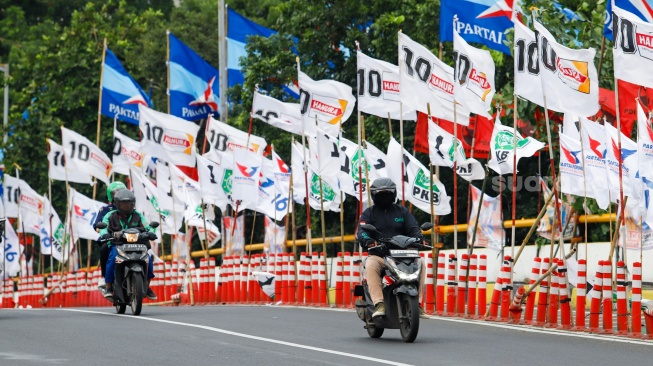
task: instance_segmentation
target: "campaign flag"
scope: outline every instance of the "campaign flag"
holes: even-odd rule
[[[582,118],[587,121],[590,121],[582,117],[580,117],[571,113],[565,113],[563,120],[563,133],[569,138],[575,141],[580,143],[580,124],[579,120]]]
[[[23,246],[20,242],[18,236],[10,223],[6,223],[2,243],[3,244],[0,248],[0,259],[2,259],[0,266],[4,265],[4,268],[0,267],[3,271],[3,279],[17,276],[21,270],[20,258],[24,250]]]
[[[252,105],[253,117],[263,121],[273,126],[281,129],[285,131],[300,135],[303,133],[303,122],[299,103],[288,103],[282,102],[274,98],[260,94],[258,91],[255,91]]]
[[[638,147],[636,143],[621,133],[621,149],[619,149],[619,138],[617,129],[609,124],[604,124],[606,135],[607,149],[606,160],[606,167],[608,174],[608,181],[611,193],[611,198],[613,202],[617,202],[620,198],[620,177],[619,166],[622,166],[621,172],[623,191],[623,196],[629,196],[629,206],[633,205],[639,200],[641,192],[634,188],[639,187],[637,175],[639,168],[637,151]]]
[[[505,234],[501,209],[501,204],[499,196],[492,197],[484,193],[482,206],[480,210],[480,215],[477,215],[481,194],[481,190],[472,185],[471,190],[472,204],[468,223],[467,234],[468,245],[476,247],[485,247],[497,251],[501,251],[504,245],[505,239]],[[475,242],[472,242],[473,232],[478,219],[478,225],[476,231]]]
[[[267,38],[277,32],[262,26],[246,18],[235,11],[231,8],[227,8],[227,23],[228,27],[227,32],[227,51],[228,57],[227,61],[228,77],[228,83],[229,89],[235,85],[244,83],[244,75],[241,70],[239,58],[247,56],[246,46],[248,37],[253,36],[261,36]]]
[[[62,136],[62,144],[66,154],[66,160],[72,162],[82,170],[94,177],[102,181],[106,184],[109,184],[109,178],[112,172],[112,160],[100,148],[85,137],[74,131],[61,126]]]
[[[313,134],[313,128],[316,124],[316,119],[320,128],[333,135],[337,134],[341,124],[345,122],[353,112],[356,101],[356,99],[352,93],[352,88],[346,84],[333,80],[314,80],[304,73],[299,70],[300,103],[304,124],[304,131],[308,134]]]
[[[230,256],[242,256],[244,253],[244,243],[245,239],[244,234],[245,234],[244,227],[244,216],[242,215],[236,218],[228,216],[223,216],[224,228],[224,241],[225,255]]]
[[[588,196],[595,198],[599,208],[606,210],[610,202],[609,197],[609,189],[606,163],[605,159],[607,154],[606,134],[604,126],[596,122],[581,120],[581,130],[582,146],[584,153],[584,166],[588,191]],[[589,194],[590,188],[593,193]]]
[[[265,253],[276,254],[285,253],[286,245],[286,228],[282,226],[277,225],[275,221],[267,216],[265,216],[264,226],[265,228],[264,245],[264,249]]]
[[[197,160],[198,168],[198,172],[201,189],[201,197],[206,203],[210,203],[218,207],[223,213],[226,209],[227,203],[235,207],[231,200],[233,175],[233,159],[227,155],[219,162],[215,162],[198,155]]]
[[[547,239],[553,241],[558,240],[560,233],[560,228],[556,228],[556,235],[553,240],[552,239],[552,231],[556,223],[554,223],[556,199],[555,198],[550,200],[546,210],[538,226],[537,231],[538,235]],[[568,223],[563,234],[563,240],[567,241],[572,239],[578,213],[576,213],[570,205],[563,201],[558,202],[561,218],[556,218],[556,222],[562,223],[563,228],[566,223]],[[546,201],[553,193],[544,180],[540,177],[540,183],[543,193],[544,200]],[[570,218],[569,216],[573,214]]]
[[[206,154],[209,159],[216,161],[220,161],[221,157],[215,154],[230,153],[233,157],[233,152],[240,149],[244,149],[247,145],[247,141],[249,141],[249,150],[254,152],[262,156],[264,151],[267,146],[267,142],[261,137],[251,134],[249,135],[249,139],[247,133],[227,124],[209,117],[208,124],[208,128],[207,137],[211,150]]]
[[[363,142],[364,156],[367,163],[368,168],[370,168],[370,180],[373,181],[374,179],[383,177],[386,178],[389,176],[388,169],[388,159],[386,154],[366,140]],[[365,166],[363,164],[363,169]],[[365,174],[365,171],[362,172]]]
[[[71,188],[70,194],[71,198],[71,211],[72,225],[74,236],[77,237],[92,240],[97,240],[100,234],[93,228],[93,224],[101,208],[105,206],[105,204],[91,199]]]
[[[320,176],[325,180],[334,185],[338,185],[338,179],[341,169],[341,165],[340,158],[341,154],[339,140],[337,137],[333,136],[318,128],[316,131],[316,138],[310,138],[310,151],[313,157],[317,158],[316,162],[311,161],[309,162]]]
[[[186,233],[177,232],[172,234],[171,255],[173,260],[182,263],[186,263],[188,256],[188,244],[186,240]]]
[[[296,173],[292,177],[293,190],[295,203],[305,204],[304,200],[306,197],[307,185],[308,183],[308,202],[311,208],[318,210],[322,209],[338,212],[340,211],[339,202],[339,196],[340,192],[337,186],[331,186],[327,181],[322,181],[320,190],[320,177],[311,165],[304,161],[304,156],[308,157],[310,152],[301,145],[296,141],[292,146],[291,159],[291,163],[292,171]],[[305,180],[304,165],[307,165],[307,177],[308,181]]]
[[[357,82],[358,90],[358,107],[361,112],[366,113],[384,118],[399,119],[402,117],[400,111],[403,111],[403,120],[410,120],[414,121],[416,117],[415,111],[406,106],[401,106],[399,83],[399,67],[388,62],[372,58],[357,50],[357,58],[358,78]]]
[[[460,140],[455,138],[455,149],[454,146],[454,136],[449,133],[435,123],[430,123],[428,130],[429,148],[429,156],[432,164],[438,166],[445,166],[453,168],[455,160],[456,164],[456,170],[457,174],[467,181],[482,179],[485,177],[484,169],[480,162],[472,158],[467,159],[464,149]]]
[[[491,157],[487,165],[500,175],[507,174],[512,174],[514,169],[517,168],[513,166],[514,160],[513,155],[515,146],[514,145],[515,137],[514,132],[514,128],[502,125],[500,120],[497,115],[491,141]],[[524,138],[517,131],[516,138],[517,146],[516,150],[517,154],[517,164],[521,158],[533,156],[536,152],[545,147],[545,144],[531,137]]]
[[[539,69],[547,104],[551,101],[552,105],[560,106],[561,112],[569,112],[586,117],[595,115],[599,109],[598,99],[599,95],[599,84],[596,68],[594,64],[595,50],[591,48],[576,50],[560,45],[551,34],[543,25],[536,21],[535,26],[538,49],[541,61]]]
[[[139,127],[142,134],[141,147],[143,154],[151,154],[156,157],[176,165],[185,166],[195,166],[195,141],[199,128],[196,124],[187,121],[177,117],[150,109],[144,106],[140,106],[140,122]]]
[[[276,276],[274,273],[257,271],[252,271],[251,275],[258,283],[261,289],[270,299],[274,300],[275,296],[275,288]]]
[[[648,87],[653,87],[653,77],[649,71],[653,66],[653,24],[641,20],[635,15],[616,6],[613,6],[613,24],[615,25],[613,54],[614,64],[614,77],[628,82]]]
[[[465,126],[469,124],[469,112],[463,105],[458,105],[454,115],[454,70],[435,56],[432,52],[422,45],[414,41],[404,34],[399,32],[398,40],[400,86],[398,87],[405,92],[401,94],[401,101],[404,107],[410,108],[424,113],[428,113],[427,105],[429,105],[433,116],[456,122]]]
[[[495,93],[495,64],[489,51],[476,48],[471,46],[459,35],[457,31],[454,31],[454,92],[456,102],[462,104],[472,113],[490,118],[489,111],[491,107],[493,97]]]
[[[113,165],[114,172],[125,175],[129,175],[129,170],[131,166],[142,167],[143,158],[143,154],[141,154],[141,143],[130,138],[121,133],[116,129],[114,129]]]
[[[72,249],[72,245],[68,245],[64,249],[64,234],[65,230],[64,226],[49,200],[45,197],[44,202],[44,208],[40,223],[40,235],[39,233],[42,253],[47,255],[51,255],[60,262],[65,262],[68,258],[69,254]]]
[[[3,216],[10,218],[18,218],[18,203],[20,199],[21,183],[26,185],[28,184],[21,180],[14,177],[8,175],[4,175],[2,184],[3,186],[3,201],[4,209]]]
[[[518,20],[514,21],[514,93],[540,106],[544,106],[544,102],[542,82],[540,75],[540,64],[538,56],[538,52],[537,39],[534,32]],[[547,109],[555,111],[562,112],[562,108],[557,104],[558,98],[547,99]]]
[[[181,227],[183,216],[183,209],[178,211],[174,211],[162,208],[159,203],[162,195],[157,187],[139,171],[132,168],[131,175],[133,182],[133,189],[136,200],[136,209],[142,212],[149,221],[155,221],[160,222],[162,233],[175,235]]]
[[[486,159],[489,157],[490,145],[490,141],[494,125],[493,118],[489,119],[478,115],[471,115],[469,126],[464,126],[456,124],[458,137],[465,151],[465,154],[476,159]],[[414,150],[421,153],[429,154],[429,145],[428,138],[429,124],[427,114],[419,112],[415,131]],[[451,135],[454,131],[452,122],[432,117],[432,121],[437,124]]]
[[[187,205],[193,204],[185,199],[183,190],[185,185],[183,177],[177,174],[172,173],[172,166],[161,159],[157,160],[156,191],[155,193],[158,199],[159,207],[163,210],[167,210],[172,212],[183,213]]]
[[[340,189],[345,193],[360,200],[361,192],[365,201],[367,198],[367,189],[368,181],[371,182],[380,177],[375,168],[366,161],[366,152],[355,143],[341,136],[339,140],[340,158],[339,172],[338,176]],[[380,165],[385,166],[385,162],[383,159]],[[379,165],[378,159],[376,164]],[[380,153],[384,156],[386,154]]]
[[[238,205],[238,211],[248,208],[252,210],[256,208],[258,197],[258,193],[259,179],[261,175],[262,161],[262,156],[248,150],[240,149],[234,153],[232,196],[233,201],[241,201]]]
[[[431,179],[429,170],[413,156],[404,149],[402,154],[402,146],[392,137],[389,144],[387,153],[389,178],[397,185],[398,197],[400,199],[404,197],[416,207],[427,213],[431,214],[431,186],[433,193],[432,201],[433,203],[433,213],[439,215],[446,215],[451,213],[450,197],[447,196],[445,187],[434,174]],[[403,157],[404,173],[402,176],[402,158]],[[402,192],[402,187],[405,187],[405,192]]]
[[[637,103],[637,108],[638,120],[637,122],[638,130],[637,134],[638,138],[637,145],[638,143],[639,163],[639,171],[641,176],[647,177],[653,180],[653,130],[649,121],[640,103]]]
[[[20,179],[19,184],[19,201],[21,225],[17,230],[19,233],[24,231],[31,234],[40,235],[40,219],[43,214],[44,204],[44,197],[40,195],[35,191],[24,181]]]
[[[131,124],[139,125],[139,105],[148,106],[152,105],[149,97],[126,71],[116,56],[108,49],[106,49],[105,61],[102,68],[101,103],[101,114],[111,118],[115,118]]]
[[[513,27],[512,20],[513,6],[517,5],[515,0],[442,0],[440,10],[440,42],[454,41],[454,29],[468,42],[480,43],[492,49],[510,55],[510,48],[505,44],[506,32]],[[455,25],[452,20],[455,16],[459,17]]]
[[[79,183],[91,184],[92,180],[90,176],[76,164],[74,159],[67,163],[65,157],[65,152],[62,146],[50,139],[46,139],[49,145],[48,154],[48,158],[49,166],[48,175],[50,179]]]
[[[256,211],[260,212],[277,220],[283,219],[289,211],[289,192],[290,176],[287,165],[275,154],[272,160],[266,158],[262,159],[262,163],[260,176],[258,184],[258,201],[256,205]],[[286,173],[283,173],[281,169],[285,169]]]
[[[208,247],[214,246],[221,238],[221,234],[219,229],[213,222],[214,218],[213,211],[213,207],[207,204],[203,212],[201,203],[201,204],[189,206],[185,213],[184,217],[188,226],[196,227],[200,240],[206,240]]]
[[[205,61],[193,50],[168,31],[170,60],[169,61],[170,87],[170,114],[188,120],[197,120],[205,118],[210,114],[218,111],[219,97],[218,88],[219,81],[218,70]]]
[[[612,4],[613,2],[618,7],[635,15],[641,20],[649,23],[653,23],[653,0],[611,0],[606,2],[606,14],[604,28],[604,36],[613,42],[613,9]]]
[[[560,162],[559,167],[561,192],[581,196],[585,196],[586,192],[585,188],[586,186],[583,171],[583,161],[581,151],[581,146],[580,141],[561,133],[559,134],[560,142]],[[593,191],[588,191],[586,196],[594,198]]]

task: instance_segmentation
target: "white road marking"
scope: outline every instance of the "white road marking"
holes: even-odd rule
[[[167,320],[151,318],[123,315],[94,311],[75,309],[66,309],[62,308],[56,310],[63,311],[78,312],[110,316],[127,317],[131,319],[157,322],[206,330],[218,333],[276,344],[319,352],[337,355],[389,365],[400,366],[410,366],[412,365],[386,360],[360,355],[315,347],[294,343],[268,338],[241,333],[231,331],[213,327]]]

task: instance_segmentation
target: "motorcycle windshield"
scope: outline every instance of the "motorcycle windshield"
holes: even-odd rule
[[[399,249],[404,249],[409,247],[419,241],[419,239],[411,237],[400,235],[391,238],[388,244],[392,244],[390,245],[396,247]]]

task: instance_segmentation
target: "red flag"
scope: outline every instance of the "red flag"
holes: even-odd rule
[[[477,115],[471,115],[469,126],[463,126],[458,123],[458,137],[461,141],[465,150],[467,157],[471,157],[471,147],[474,137],[474,153],[473,158],[480,159],[487,159],[489,154],[490,148],[489,144],[492,134],[494,124],[491,120]],[[418,112],[417,124],[415,134],[414,150],[428,154],[429,153],[428,140],[428,117],[425,113]],[[449,133],[453,134],[453,124],[452,122],[432,117],[432,120]]]
[[[635,99],[639,97],[644,106],[649,109],[653,108],[653,88],[647,88],[618,79],[619,93],[619,104],[621,123],[621,131],[624,135],[631,136],[633,126],[637,118],[636,111],[636,104]],[[608,89],[600,88],[599,93],[599,101],[601,109],[595,117],[606,117],[608,121],[616,128],[616,100],[614,91]]]

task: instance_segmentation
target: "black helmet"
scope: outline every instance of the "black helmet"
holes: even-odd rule
[[[120,214],[126,216],[130,215],[134,211],[135,205],[135,196],[133,192],[127,189],[123,189],[116,192],[113,197],[115,205]]]
[[[370,190],[372,199],[375,205],[384,206],[388,205],[395,202],[397,195],[396,185],[391,179],[387,178],[378,178],[371,183]]]

